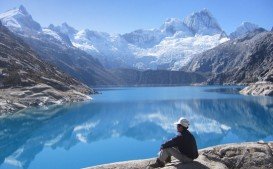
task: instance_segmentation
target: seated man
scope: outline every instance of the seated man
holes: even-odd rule
[[[195,139],[193,135],[188,131],[189,122],[187,119],[181,118],[175,123],[177,126],[177,130],[179,134],[175,137],[161,145],[161,150],[160,148],[159,156],[154,164],[149,165],[154,168],[160,167],[164,167],[166,163],[171,161],[171,156],[172,156],[181,161],[182,163],[191,162],[196,158],[198,157],[198,151]]]

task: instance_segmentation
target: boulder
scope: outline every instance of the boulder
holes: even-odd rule
[[[264,96],[273,96],[273,84],[272,82],[264,81],[260,81],[258,82],[257,82],[246,87],[240,91],[240,93],[245,95]]]

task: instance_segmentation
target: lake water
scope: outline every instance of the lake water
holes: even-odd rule
[[[93,96],[93,101],[62,106],[54,106],[47,108],[31,109],[11,115],[0,117],[0,169],[15,169],[19,168],[32,169],[73,169],[112,162],[155,157],[162,143],[176,134],[174,123],[180,117],[187,117],[191,123],[189,129],[196,138],[199,149],[205,147],[227,143],[262,140],[266,141],[273,140],[273,97],[261,97],[245,96],[237,94],[240,87],[233,86],[225,87],[221,86],[199,87],[186,87],[139,87],[107,89],[99,91],[103,93]]]

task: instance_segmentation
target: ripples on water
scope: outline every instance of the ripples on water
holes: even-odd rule
[[[39,169],[48,168],[77,168],[111,162],[135,159],[155,157],[161,143],[176,134],[174,123],[181,116],[188,118],[191,123],[190,129],[197,139],[198,147],[202,148],[225,143],[263,140],[273,140],[273,97],[260,97],[244,96],[237,94],[240,87],[227,87],[215,86],[213,87],[188,87],[120,88],[104,90],[90,102],[61,106],[53,106],[49,108],[31,109],[0,118],[0,169],[19,168]]]

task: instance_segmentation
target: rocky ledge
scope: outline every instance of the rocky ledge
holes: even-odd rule
[[[272,82],[264,81],[261,81],[257,82],[246,87],[239,92],[242,94],[246,95],[250,95],[259,96],[257,95],[264,96],[273,96],[273,84]]]
[[[56,104],[60,104],[70,102],[75,102],[87,100],[91,99],[91,97],[83,93],[79,92],[79,89],[76,90],[72,88],[68,89],[65,91],[59,90],[50,86],[46,84],[41,84],[41,83],[33,86],[27,87],[16,87],[18,88],[12,87],[10,88],[0,89],[0,114],[2,113],[11,112],[23,109],[32,106],[39,106]]]
[[[191,163],[182,164],[178,161],[173,159],[171,163],[169,163],[161,169],[266,169],[273,168],[273,142],[266,143],[262,142],[258,143],[252,142],[248,142],[250,143],[245,143],[229,144],[212,147],[207,148],[199,151],[199,157]],[[147,159],[143,160],[139,160],[123,162],[109,164],[91,167],[85,168],[86,169],[133,169],[150,168],[147,166],[155,161],[154,159]]]

